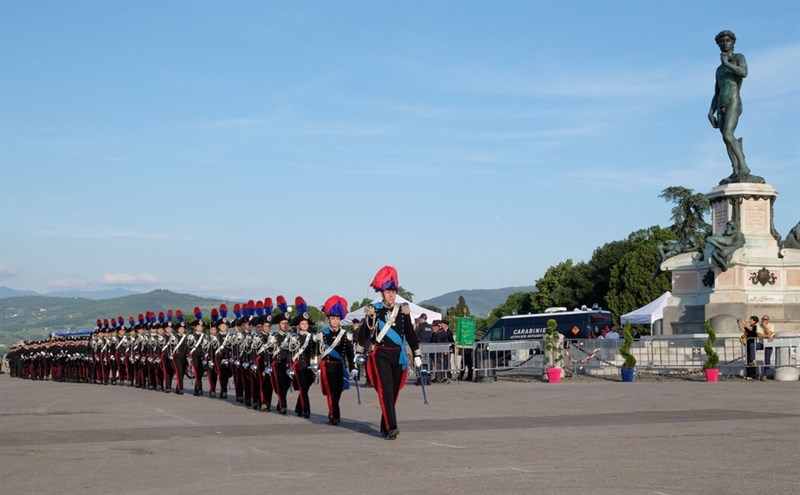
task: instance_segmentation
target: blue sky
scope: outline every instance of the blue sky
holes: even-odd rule
[[[350,301],[372,296],[368,284],[381,265],[392,264],[417,301],[454,290],[532,285],[548,267],[568,258],[586,261],[596,247],[652,225],[668,226],[671,206],[657,196],[662,189],[677,184],[706,193],[731,171],[721,138],[706,119],[720,55],[713,38],[721,29],[733,29],[751,70],[742,88],[744,111],[738,129],[750,167],[778,191],[774,224],[783,237],[800,218],[800,4],[796,1],[719,2],[23,2],[4,0],[0,3],[0,272],[3,286],[41,291],[122,287],[144,292],[156,288],[241,299],[301,295],[314,306],[336,292]]]

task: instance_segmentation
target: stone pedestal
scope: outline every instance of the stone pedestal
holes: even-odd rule
[[[664,333],[701,333],[705,320],[710,320],[718,333],[737,333],[736,318],[769,314],[778,329],[800,331],[800,249],[780,249],[780,235],[775,231],[773,223],[773,205],[778,193],[768,184],[743,184],[737,183],[715,187],[708,195],[711,203],[713,235],[722,235],[728,222],[733,222],[744,236],[744,246],[734,251],[728,263],[728,270],[723,270],[710,262],[714,247],[707,243],[702,255],[695,253],[684,254],[670,258],[662,264],[662,269],[672,272],[672,297],[664,311]]]

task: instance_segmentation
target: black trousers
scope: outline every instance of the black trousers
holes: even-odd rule
[[[287,409],[287,395],[290,384],[290,379],[286,372],[287,370],[287,364],[281,361],[273,360],[272,363],[272,387],[278,398],[278,403],[277,407],[280,409]]]
[[[203,390],[203,386],[202,381],[204,369],[202,361],[202,355],[200,352],[196,352],[190,355],[190,359],[192,360],[194,375],[195,373],[194,382],[194,393],[202,394]]]
[[[341,361],[323,359],[320,369],[320,380],[323,393],[326,397],[328,406],[328,420],[341,419],[340,401],[343,390],[344,372],[344,367]]]
[[[300,368],[294,365],[296,387],[299,392],[295,408],[295,412],[305,415],[309,415],[310,411],[309,390],[314,381],[314,372],[308,368]]]
[[[382,412],[381,423],[381,432],[397,429],[397,420],[395,406],[400,391],[405,381],[407,373],[399,362],[400,354],[405,349],[374,346],[367,362],[367,369],[370,380],[378,394]]]
[[[173,365],[176,377],[176,391],[184,391],[184,381],[185,369],[187,364],[186,355],[184,354],[175,354],[173,361]]]

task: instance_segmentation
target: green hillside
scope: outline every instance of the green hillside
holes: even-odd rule
[[[33,340],[47,336],[50,332],[86,328],[94,328],[96,320],[121,316],[127,321],[130,316],[137,318],[139,313],[150,311],[156,312],[179,309],[190,316],[195,306],[199,306],[205,315],[209,317],[211,307],[228,302],[172,292],[167,290],[156,290],[148,293],[101,300],[39,296],[25,296],[0,299],[0,344],[11,345],[23,339]]]
[[[471,314],[475,316],[486,317],[490,311],[506,302],[506,300],[510,294],[518,292],[530,292],[535,291],[535,286],[523,286],[519,287],[510,287],[494,289],[461,290],[452,292],[430,299],[421,302],[420,304],[432,305],[441,308],[443,312],[449,307],[456,306],[459,296],[463,296],[470,310]]]

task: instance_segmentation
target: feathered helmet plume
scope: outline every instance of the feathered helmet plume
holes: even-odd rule
[[[333,295],[326,300],[323,306],[323,313],[327,316],[337,316],[342,319],[346,318],[347,312],[347,302],[345,298],[337,295]]]
[[[370,286],[376,290],[374,291],[381,292],[388,289],[398,290],[399,286],[399,281],[396,269],[394,267],[387,265],[380,269],[376,274]]]

